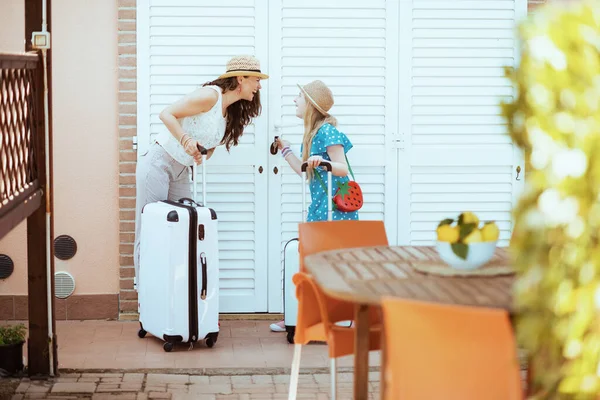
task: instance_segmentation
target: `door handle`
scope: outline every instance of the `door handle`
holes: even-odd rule
[[[519,166],[517,166],[516,169],[516,180],[519,181],[520,181],[519,175],[521,171],[521,167]]]
[[[260,165],[258,170],[261,175],[263,171],[263,167],[261,166]]]
[[[278,174],[278,168],[276,165],[273,170],[274,174]]]
[[[279,136],[275,136],[273,141],[270,147],[270,152],[272,155],[276,155],[278,152],[278,147],[277,140]]]

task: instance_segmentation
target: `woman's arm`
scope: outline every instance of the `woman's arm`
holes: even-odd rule
[[[209,88],[200,88],[167,107],[160,113],[159,118],[165,125],[173,136],[181,143],[182,136],[186,135],[177,119],[198,114],[210,110],[216,103],[218,99],[218,94],[213,90]]]
[[[215,150],[215,148],[210,148],[212,149],[208,149],[207,154],[207,160],[210,159],[210,158],[214,152]]]

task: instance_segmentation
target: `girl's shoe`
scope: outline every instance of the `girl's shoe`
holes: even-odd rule
[[[271,331],[276,332],[286,332],[286,328],[285,327],[283,319],[281,322],[271,324],[270,327]]]

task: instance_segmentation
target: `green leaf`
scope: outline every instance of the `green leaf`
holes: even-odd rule
[[[459,237],[461,241],[465,238],[476,228],[476,224],[475,223],[472,223],[468,224],[460,225],[460,232]]]
[[[454,243],[450,245],[453,251],[458,257],[464,259],[462,260],[466,260],[468,253],[468,245],[467,245],[463,243]]]
[[[338,190],[337,195],[338,193],[341,197],[343,201],[344,200],[345,196],[349,195],[349,190],[350,188],[348,182],[344,182],[346,183],[338,183]]]
[[[445,225],[449,225],[453,223],[454,221],[454,220],[450,218],[442,220],[438,225],[438,229],[441,226]]]

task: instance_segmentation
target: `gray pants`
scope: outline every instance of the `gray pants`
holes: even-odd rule
[[[190,175],[189,176],[190,167],[184,166],[171,157],[157,142],[151,144],[149,150],[144,154],[139,157],[136,170],[136,206],[135,229],[134,258],[135,275],[137,280],[139,276],[140,242],[141,214],[142,209],[146,204],[162,200],[171,200],[176,201],[183,197],[191,198]]]

